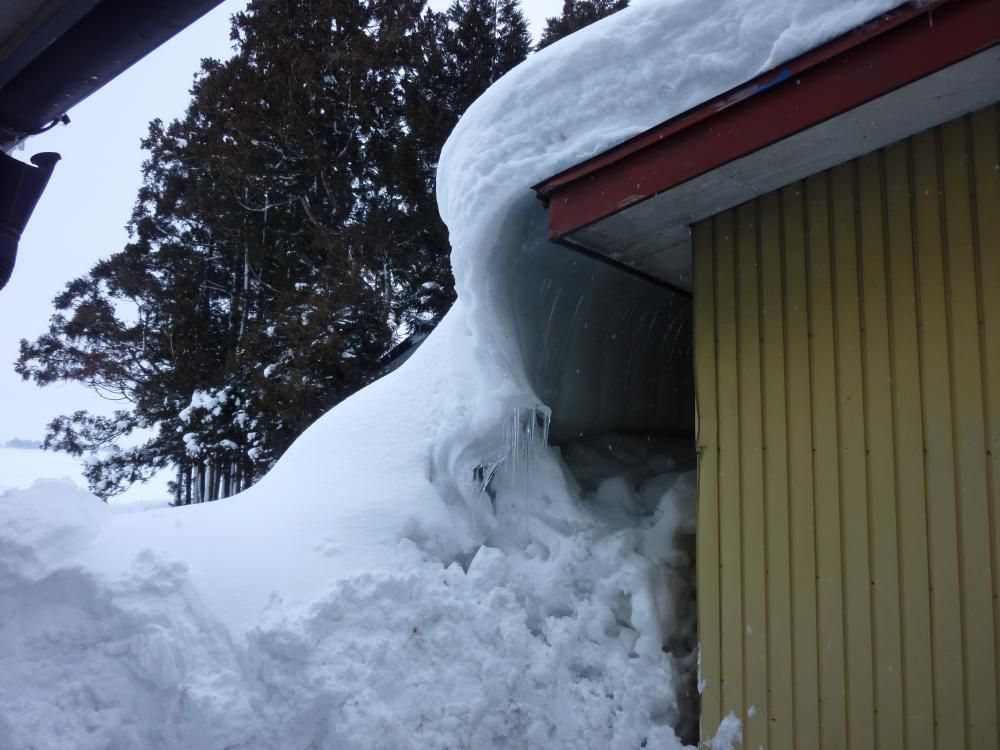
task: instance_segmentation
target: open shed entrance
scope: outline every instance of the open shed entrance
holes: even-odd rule
[[[603,588],[592,595],[600,601],[602,634],[654,669],[670,673],[678,705],[665,700],[653,723],[674,725],[687,740],[697,740],[697,654],[694,535],[696,473],[692,303],[691,297],[610,264],[550,245],[540,224],[546,217],[532,200],[525,203],[525,239],[520,251],[504,256],[504,265],[491,277],[501,310],[509,311],[510,335],[519,349],[527,380],[540,405],[515,408],[505,439],[504,470],[488,461],[477,480],[482,483],[496,470],[494,506],[499,527],[517,529],[519,518],[531,518],[562,535],[593,534],[582,548],[594,548],[585,587]],[[541,440],[559,452],[558,461],[544,461],[543,471],[559,465],[560,477],[534,477],[526,483],[518,473],[519,456]],[[557,507],[557,496],[571,496],[574,508]],[[530,507],[515,507],[521,497],[529,498]],[[661,695],[670,695],[670,686],[662,685]],[[502,482],[516,485],[505,493]],[[562,493],[562,479],[571,491]]]
[[[655,629],[657,649],[663,648],[675,673],[676,718],[670,721],[684,741],[697,742],[699,712],[695,570],[696,465],[692,306],[690,296],[609,265],[556,248],[546,247],[547,273],[537,276],[547,281],[531,292],[543,300],[537,320],[544,321],[542,336],[521,336],[531,349],[532,381],[543,401],[551,407],[550,443],[557,448],[577,487],[581,504],[608,527],[633,537],[636,550],[643,560],[648,599],[625,589],[615,611],[616,622],[643,634]]]

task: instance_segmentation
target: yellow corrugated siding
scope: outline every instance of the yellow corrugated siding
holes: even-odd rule
[[[698,576],[703,738],[731,711],[743,720],[746,748],[1000,748],[1000,486],[1000,109],[995,105],[709,218],[693,227],[696,385],[699,459]]]

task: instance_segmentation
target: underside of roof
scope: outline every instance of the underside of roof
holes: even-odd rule
[[[7,148],[53,123],[75,105],[218,4],[220,0],[37,0],[4,0],[0,5],[0,147]]]
[[[68,110],[215,6],[222,0],[0,0],[0,290],[5,286],[13,270],[20,238],[60,156],[54,153],[36,154],[29,165],[7,154],[27,137],[44,131],[60,120],[67,121]]]
[[[993,0],[939,0],[911,5],[857,29],[794,60],[536,186],[539,197],[549,206],[549,239],[689,295],[691,288],[690,224],[755,197],[991,103],[1000,99],[1000,4]]]

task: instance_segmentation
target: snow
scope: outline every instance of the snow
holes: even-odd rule
[[[13,448],[0,446],[0,494],[9,489],[27,489],[39,478],[69,479],[76,487],[86,487],[86,480],[83,473],[84,464],[90,459],[79,459],[64,453],[52,451],[44,451],[37,447]],[[170,497],[167,486],[170,476],[170,472],[162,472],[145,483],[138,483],[112,500],[109,506],[114,513],[129,512],[168,505]]]
[[[229,392],[228,388],[224,388],[219,391],[214,393],[196,390],[193,392],[191,400],[188,406],[181,410],[178,415],[181,421],[188,422],[196,410],[202,410],[217,416],[221,413],[221,406],[227,402],[229,397]],[[268,376],[267,371],[264,376]]]
[[[675,749],[697,719],[692,594],[694,475],[691,468],[690,305],[545,242],[545,213],[528,186],[898,4],[889,0],[806,0],[773,4],[750,0],[668,0],[638,4],[535,55],[494,85],[462,118],[446,145],[439,168],[438,201],[451,235],[459,301],[403,366],[342,403],[306,431],[260,483],[235,498],[196,506],[119,514],[67,481],[6,481],[0,509],[0,748],[570,747]],[[740,720],[730,714],[710,744],[719,749],[740,741]],[[195,393],[186,413],[218,406],[225,394]]]
[[[41,450],[37,447],[19,448],[0,447],[0,492],[12,488],[28,488],[36,478],[45,477],[59,478],[68,477],[81,486],[87,486],[83,477],[81,461],[67,454]]]
[[[730,712],[722,721],[714,737],[705,743],[710,750],[731,750],[742,743],[742,730],[741,723],[734,713]]]

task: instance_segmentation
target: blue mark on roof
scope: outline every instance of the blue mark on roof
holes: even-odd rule
[[[757,94],[774,86],[792,77],[793,73],[790,69],[786,68],[780,71],[774,78],[767,82],[762,82],[755,87],[751,95]]]

